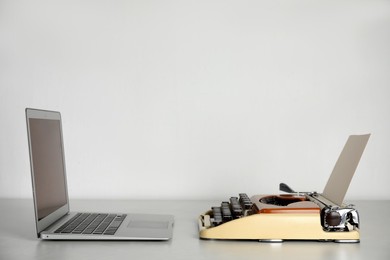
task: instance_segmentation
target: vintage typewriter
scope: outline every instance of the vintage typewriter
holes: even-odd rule
[[[199,226],[199,235],[201,239],[257,240],[265,242],[281,242],[287,240],[312,240],[356,243],[360,242],[359,228],[360,224],[358,212],[353,205],[347,205],[343,204],[344,197],[368,141],[370,134],[350,136],[339,157],[322,194],[315,192],[296,192],[287,185],[281,182],[279,189],[287,193],[275,195],[256,195],[249,198],[247,194],[243,193],[236,197],[232,197],[199,216],[198,222]]]

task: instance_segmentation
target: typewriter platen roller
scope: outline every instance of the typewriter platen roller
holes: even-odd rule
[[[280,184],[279,189],[287,193],[275,195],[256,195],[249,198],[244,192],[237,197],[233,197],[212,208],[199,216],[198,222],[199,228],[199,238],[204,239],[218,239],[257,240],[267,242],[279,242],[287,240],[311,240],[356,243],[360,241],[359,229],[360,225],[358,212],[353,205],[346,205],[342,203],[348,187],[367,143],[370,135],[361,135],[357,136],[350,136],[340,156],[326,185],[323,193],[311,192],[296,192],[284,183]]]

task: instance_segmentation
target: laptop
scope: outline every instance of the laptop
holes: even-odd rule
[[[70,212],[66,175],[61,114],[58,112],[26,108],[26,115],[30,160],[36,226],[36,230],[38,238],[50,240],[169,240],[172,236],[174,219],[172,215],[151,214],[119,213]]]

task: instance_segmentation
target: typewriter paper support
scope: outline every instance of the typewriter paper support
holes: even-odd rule
[[[222,202],[220,206],[215,207],[199,216],[198,222],[200,239],[255,240],[266,242],[281,242],[287,240],[307,240],[330,241],[344,243],[360,243],[360,236],[359,232],[360,224],[358,211],[351,205],[344,205],[343,201],[348,188],[370,136],[370,134],[350,136],[339,157],[322,194],[315,192],[296,192],[284,183],[280,183],[280,190],[289,193],[277,195],[255,195],[250,198],[245,194],[241,194],[237,197],[231,197],[229,202]]]

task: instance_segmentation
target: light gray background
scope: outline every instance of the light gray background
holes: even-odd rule
[[[212,199],[227,198],[240,192],[250,194],[277,193],[279,181],[286,182],[297,190],[322,190],[349,134],[373,133],[346,198],[348,199],[390,199],[390,138],[390,47],[390,2],[374,0],[263,1],[259,0],[237,1],[214,0],[194,1],[169,0],[141,1],[112,0],[100,1],[8,1],[0,0],[0,197],[32,197],[24,109],[30,107],[62,111],[69,190],[71,198],[194,199]]]

